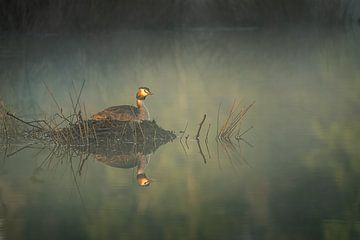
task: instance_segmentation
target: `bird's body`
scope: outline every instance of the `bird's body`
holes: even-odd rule
[[[103,120],[107,119],[125,121],[149,120],[149,114],[145,106],[142,103],[142,106],[138,107],[127,105],[114,106],[107,108],[100,112],[95,114],[92,118],[95,120]]]
[[[112,167],[121,168],[132,168],[136,167],[136,172],[138,185],[141,186],[149,186],[151,182],[151,180],[147,177],[145,173],[145,169],[148,164],[150,160],[150,154],[145,155],[145,154],[138,152],[139,153],[134,153],[118,155],[113,155],[109,154],[107,155],[97,154],[95,155],[95,159],[103,163]]]
[[[99,112],[92,116],[92,119],[97,120],[103,120],[107,119],[111,120],[128,121],[136,121],[149,120],[150,118],[149,113],[143,102],[148,95],[152,95],[152,94],[148,88],[144,87],[140,87],[137,92],[136,96],[137,100],[136,102],[136,106],[126,105],[114,106],[107,108],[100,112]]]

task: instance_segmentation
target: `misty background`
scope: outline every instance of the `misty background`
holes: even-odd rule
[[[303,24],[342,25],[350,23],[360,23],[360,6],[359,1],[353,0],[240,0],[129,0],[116,1],[86,0],[81,1],[63,0],[33,0],[29,1],[17,0],[0,0],[0,31],[26,32],[37,31],[53,32],[96,31],[107,31],[121,29],[174,29],[208,27],[234,27],[257,26],[255,27],[289,24]]]
[[[74,99],[85,79],[85,83],[80,102],[86,117],[110,106],[135,103],[135,91],[140,86],[148,86],[155,95],[145,99],[150,115],[161,127],[178,132],[188,125],[189,146],[184,150],[178,141],[162,146],[151,157],[146,173],[155,180],[150,188],[138,189],[132,170],[109,167],[91,157],[84,165],[85,175],[75,176],[68,158],[48,158],[54,151],[34,149],[0,149],[0,239],[115,239],[117,235],[123,239],[260,239],[348,240],[360,238],[360,137],[360,80],[360,0],[196,0],[190,1],[168,0],[111,0],[0,0],[0,103],[6,105],[6,110],[25,120],[48,119],[60,111],[44,84],[48,86],[64,113],[72,113],[71,95]],[[239,141],[234,151],[215,142],[217,119],[224,121],[235,98],[244,105],[256,101],[241,127],[241,131],[255,127],[244,136],[248,143]],[[208,146],[202,145],[208,161],[204,163],[196,143],[191,140],[205,112],[207,116],[203,131],[211,124]],[[81,162],[74,158],[74,168]]]

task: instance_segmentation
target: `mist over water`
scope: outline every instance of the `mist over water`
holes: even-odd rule
[[[193,138],[204,113],[208,115],[202,135],[211,122],[208,148],[201,142],[206,161],[206,165],[195,141],[189,140],[188,147],[183,148],[178,140],[159,147],[150,157],[145,173],[155,181],[146,189],[137,186],[133,169],[114,168],[102,163],[92,156],[85,162],[81,175],[76,174],[80,160],[76,157],[70,162],[59,157],[42,164],[52,149],[29,148],[11,155],[23,145],[15,145],[0,151],[4,157],[0,170],[0,235],[7,239],[65,239],[243,239],[355,239],[359,237],[359,206],[360,194],[358,186],[360,175],[359,131],[360,49],[360,30],[356,26],[349,28],[328,28],[306,27],[262,29],[258,28],[236,28],[192,29],[180,31],[158,31],[124,30],[111,33],[1,35],[0,98],[19,116],[29,120],[49,116],[58,110],[43,82],[48,85],[64,112],[72,112],[69,93],[75,96],[73,88],[80,89],[82,81],[86,80],[80,103],[85,106],[88,116],[110,106],[124,104],[135,104],[135,92],[139,86],[148,86],[155,95],[147,98],[145,102],[152,118],[165,128],[180,132],[188,122],[188,132]],[[234,99],[242,100],[242,105],[257,101],[248,113],[242,129],[255,127],[244,136],[246,141],[235,142],[235,150],[215,142],[218,106],[221,102],[221,121],[225,119]]]

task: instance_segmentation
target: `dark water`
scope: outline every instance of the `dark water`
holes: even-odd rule
[[[206,164],[195,141],[189,140],[185,151],[178,140],[159,147],[151,156],[145,172],[153,181],[149,187],[139,187],[136,181],[135,170],[110,167],[91,156],[84,162],[79,175],[82,157],[59,154],[49,159],[50,148],[34,145],[16,153],[24,144],[1,146],[0,191],[0,239],[356,239],[360,238],[360,151],[359,93],[360,89],[360,35],[358,29],[299,29],[276,30],[240,29],[196,30],[180,32],[148,32],[132,31],[109,34],[65,35],[1,35],[0,96],[18,115],[26,119],[39,118],[53,114],[57,109],[42,81],[46,82],[64,111],[71,111],[69,95],[74,85],[79,90],[82,80],[86,80],[81,100],[89,115],[108,106],[133,103],[136,89],[144,84],[156,94],[146,99],[151,116],[160,126],[179,132],[187,122],[190,139],[195,135],[203,114],[207,114],[201,142]],[[256,100],[255,105],[248,113],[241,129],[255,127],[244,136],[246,141],[234,142],[234,147],[215,142],[218,105],[222,103],[221,118],[223,122],[234,99],[242,100],[242,107]],[[205,130],[211,122],[208,151],[204,141]]]

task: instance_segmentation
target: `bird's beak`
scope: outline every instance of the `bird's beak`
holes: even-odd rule
[[[149,91],[149,94],[147,95],[153,95],[155,94]]]

